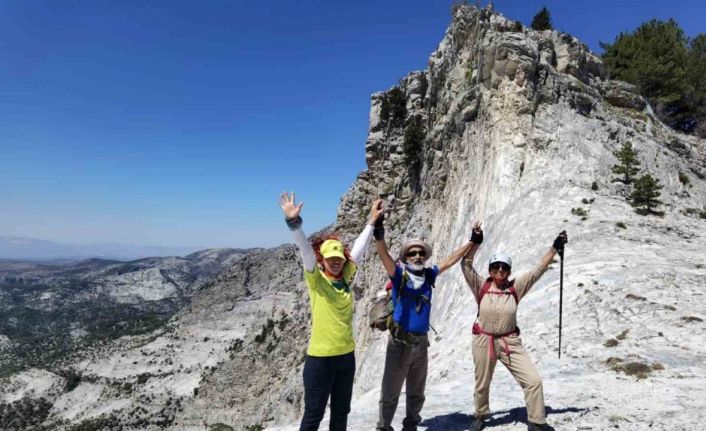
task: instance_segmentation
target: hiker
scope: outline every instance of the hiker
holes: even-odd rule
[[[495,253],[489,261],[489,278],[481,277],[473,267],[473,257],[478,247],[479,243],[470,248],[462,260],[462,271],[478,305],[478,313],[473,329],[472,351],[475,369],[475,416],[471,431],[479,431],[485,427],[489,413],[489,389],[497,359],[503,363],[523,389],[528,418],[528,431],[535,431],[552,429],[546,425],[542,381],[529,356],[522,346],[519,329],[516,324],[517,307],[519,302],[529,291],[535,282],[543,275],[556,253],[562,254],[567,240],[567,233],[562,231],[534,269],[510,281],[512,259],[505,253]]]
[[[470,242],[462,246],[440,262],[438,266],[426,266],[427,260],[431,257],[432,247],[419,239],[413,239],[403,244],[399,254],[398,263],[390,256],[384,238],[383,216],[376,223],[374,234],[378,254],[387,273],[392,281],[393,318],[388,339],[379,406],[379,416],[376,430],[384,431],[394,431],[391,425],[397,406],[403,383],[406,379],[406,415],[403,421],[403,431],[415,431],[421,420],[420,412],[425,400],[425,388],[428,364],[428,338],[432,293],[436,277],[455,265],[474,243]],[[470,241],[479,241],[475,232]],[[476,223],[476,228],[480,232],[480,225]]]
[[[316,239],[309,243],[302,229],[301,211],[303,203],[295,204],[295,193],[284,193],[280,196],[280,205],[285,215],[287,225],[293,232],[294,238],[302,257],[305,281],[309,295],[312,319],[311,334],[303,371],[305,408],[299,431],[318,430],[330,396],[330,431],[346,430],[355,372],[354,342],[352,329],[353,299],[350,284],[357,269],[356,262],[360,261],[369,242],[375,222],[382,212],[378,199],[371,209],[369,222],[356,240],[350,252],[334,235]]]

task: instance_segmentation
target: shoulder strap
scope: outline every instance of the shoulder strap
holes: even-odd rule
[[[514,287],[514,280],[513,280],[509,289],[508,290],[513,297],[515,301],[516,304],[520,303],[519,302],[519,300],[517,292],[515,288]]]
[[[485,282],[482,287],[479,293],[477,299],[476,297],[478,306],[480,306],[482,299],[489,290],[492,285],[492,278],[489,277]]]
[[[431,268],[425,268],[424,273],[425,278],[425,282],[430,285],[432,289],[435,288],[435,281],[436,277],[434,276],[433,269]]]
[[[492,285],[492,278],[489,277],[485,282],[483,286],[478,295],[477,302],[478,307],[477,317],[479,316],[480,306],[481,301]],[[517,292],[514,286],[514,280],[512,280],[508,289],[508,294],[512,295],[514,299],[516,304],[518,304],[519,300]]]

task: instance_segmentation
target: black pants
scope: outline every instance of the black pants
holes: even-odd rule
[[[331,397],[331,414],[329,431],[345,431],[347,427],[347,417],[350,411],[350,407],[355,369],[355,357],[353,352],[347,354],[329,357],[316,357],[307,355],[305,362],[303,375],[305,394],[305,409],[299,431],[315,431],[319,429],[319,425],[324,415],[329,396]]]

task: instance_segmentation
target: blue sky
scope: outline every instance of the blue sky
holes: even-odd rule
[[[370,94],[387,89],[412,70],[423,69],[449,24],[451,1],[277,1],[264,2],[224,1],[111,2],[107,1],[0,1],[0,235],[24,236],[73,243],[112,242],[170,246],[229,247],[271,246],[291,240],[275,201],[282,190],[295,190],[304,203],[305,228],[310,233],[332,222],[341,196],[363,168]],[[675,18],[690,36],[706,30],[706,1],[684,1],[677,3],[650,1],[593,1],[581,6],[566,1],[495,1],[496,10],[527,25],[543,4],[549,8],[555,26],[584,40],[592,49],[599,50],[598,41],[612,41],[620,31],[631,30],[650,18]]]

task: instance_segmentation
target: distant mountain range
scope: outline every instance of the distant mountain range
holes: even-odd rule
[[[0,235],[0,259],[35,260],[50,260],[98,258],[124,260],[132,260],[146,257],[163,256],[183,256],[205,248],[206,247],[171,247],[149,246],[115,243],[100,243],[81,245],[59,243],[38,239]]]

